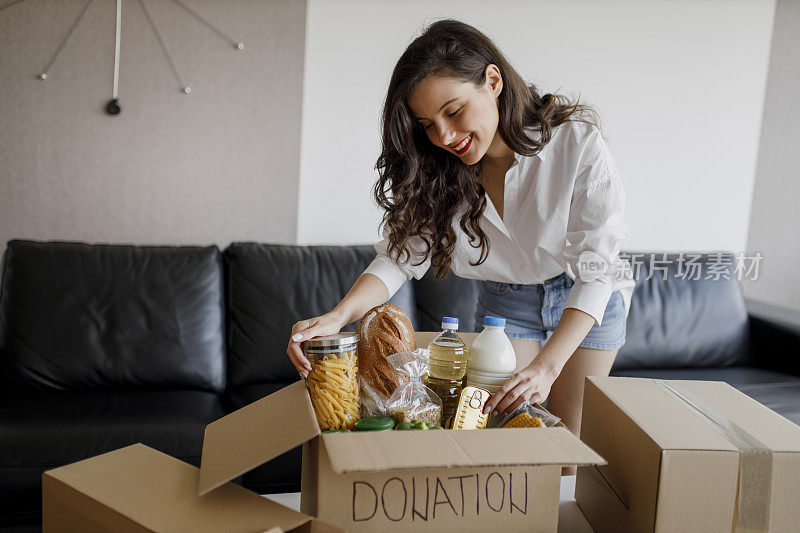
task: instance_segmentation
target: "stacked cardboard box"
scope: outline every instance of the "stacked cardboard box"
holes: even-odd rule
[[[608,460],[607,464],[579,468],[576,484],[576,501],[597,532],[689,531],[716,532],[747,531],[800,532],[800,428],[727,384],[720,382],[686,381],[664,381],[645,379],[588,377],[585,386],[581,439]]]

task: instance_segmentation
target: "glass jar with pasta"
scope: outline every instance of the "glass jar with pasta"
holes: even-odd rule
[[[352,333],[338,333],[307,340],[303,344],[304,352],[313,367],[306,378],[306,383],[320,428],[324,431],[334,429],[353,429],[359,415],[359,393],[357,375],[356,347],[359,335]]]

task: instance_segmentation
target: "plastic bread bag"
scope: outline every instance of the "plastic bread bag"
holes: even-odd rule
[[[397,371],[393,365],[391,369],[396,376],[391,380],[386,377],[381,380],[383,386],[381,390],[374,388],[370,380],[359,372],[360,396],[360,405],[359,414],[361,418],[365,418],[375,416],[387,416],[387,403],[392,394],[385,394],[383,391],[387,389],[395,390],[400,385],[408,382],[407,375]],[[390,362],[391,355],[386,357],[386,363],[403,367],[408,363],[417,360],[417,357],[413,351],[405,351],[394,354],[394,359]]]
[[[560,422],[560,418],[526,401],[519,406],[511,413],[502,419],[497,427],[503,428],[510,427],[550,427],[554,426]]]
[[[386,415],[386,402],[387,398],[381,393],[373,388],[369,381],[359,375],[360,393],[360,401],[359,414],[360,418],[365,418],[369,417]]]
[[[428,371],[428,349],[417,349],[412,352],[400,352],[389,356],[388,360],[407,381],[399,385],[386,402],[386,414],[394,419],[397,424],[405,422],[419,421],[437,425],[441,424],[442,403],[440,398],[422,382],[422,378]]]
[[[401,375],[388,360],[389,355],[399,352],[412,353],[416,345],[413,328],[409,318],[401,308],[387,303],[375,307],[366,312],[357,325],[359,340],[356,350],[358,363],[358,376],[361,394],[359,413],[361,418],[385,415],[386,402],[399,384],[406,382],[405,376]]]

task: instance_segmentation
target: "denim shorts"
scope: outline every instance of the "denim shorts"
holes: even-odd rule
[[[506,334],[511,338],[530,339],[545,341],[551,336],[561,316],[574,281],[565,272],[541,284],[513,284],[483,280],[479,284],[479,294],[475,317],[475,332],[482,331],[484,315],[506,318]],[[623,298],[619,290],[612,293],[604,313],[601,326],[594,324],[579,346],[583,347],[608,350],[620,349],[625,344],[627,315]]]

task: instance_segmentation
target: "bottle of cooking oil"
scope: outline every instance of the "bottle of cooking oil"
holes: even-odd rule
[[[452,428],[452,422],[455,414],[467,369],[469,353],[465,344],[456,332],[458,328],[458,319],[453,317],[442,317],[442,332],[428,345],[429,353],[429,369],[425,384],[441,398],[443,404],[442,419],[442,425],[448,429]]]

